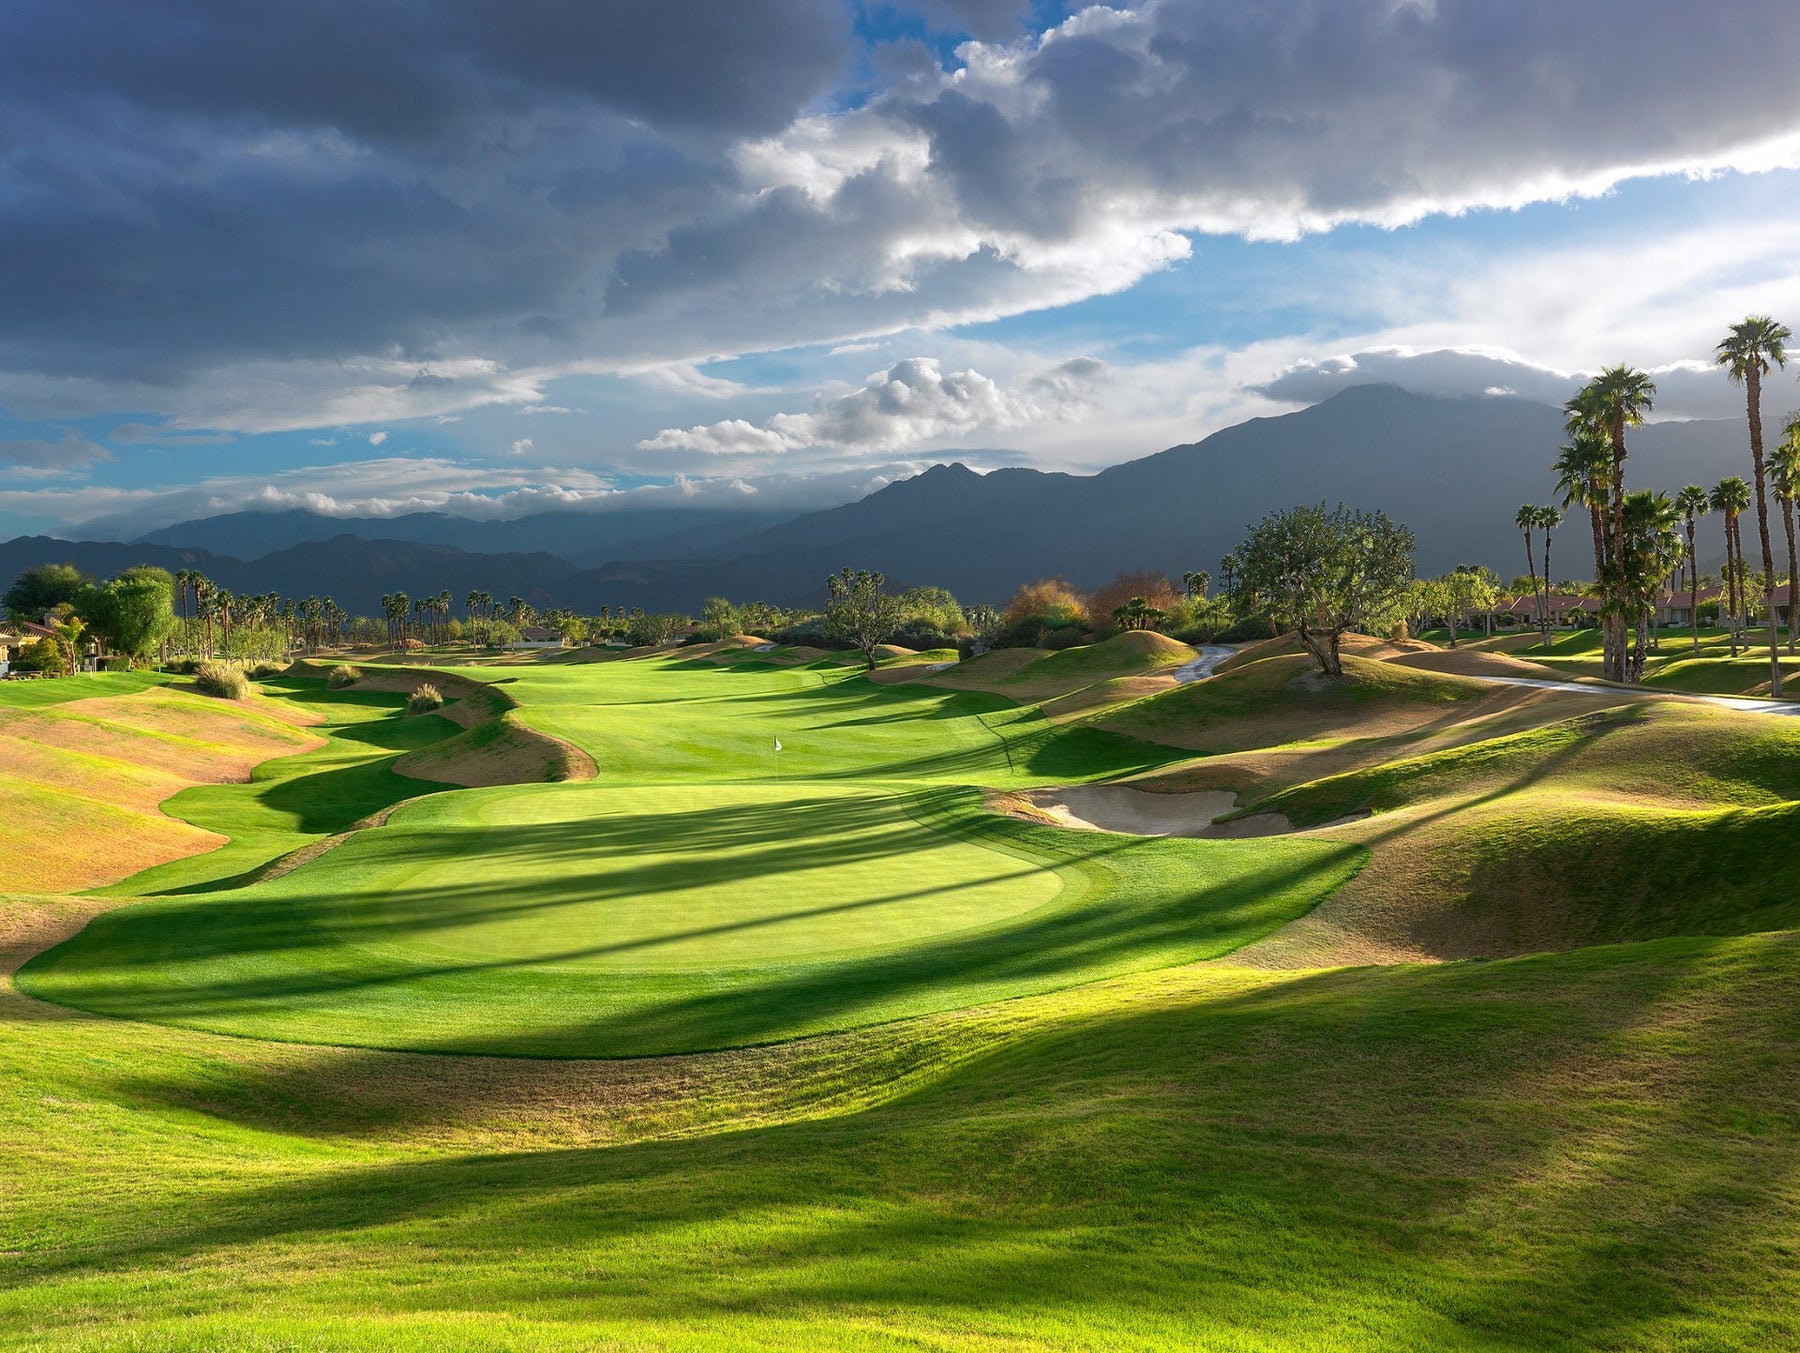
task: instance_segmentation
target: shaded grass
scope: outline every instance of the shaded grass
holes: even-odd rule
[[[392,765],[403,755],[456,735],[456,726],[439,717],[401,719],[405,696],[389,693],[329,690],[322,680],[275,678],[263,685],[265,697],[291,702],[324,718],[313,730],[328,739],[321,749],[261,763],[247,784],[206,785],[178,793],[162,805],[166,814],[230,839],[219,849],[149,869],[105,891],[111,896],[134,897],[227,889],[287,853],[345,831],[360,820],[411,797],[434,792],[439,786],[398,775]]]
[[[1794,1166],[1800,1133],[1800,1018],[1788,994],[1800,968],[1792,936],[1653,944],[1494,964],[1288,976],[1187,968],[899,1026],[814,1061],[670,1066],[656,1106],[620,1102],[589,1120],[615,1144],[597,1146],[565,1108],[550,1104],[501,1133],[464,1132],[450,1152],[427,1126],[494,1111],[456,1096],[459,1063],[443,1063],[444,1101],[410,1062],[367,1054],[364,1079],[414,1078],[413,1116],[374,1138],[337,1052],[268,1048],[76,1020],[33,1027],[33,1044],[0,1039],[0,1130],[23,1148],[0,1159],[0,1315],[15,1347],[585,1348],[614,1342],[661,1348],[813,1346],[1285,1349],[1661,1349],[1782,1347],[1799,1332],[1790,1263],[1800,1226]],[[886,1103],[853,1100],[913,1055]],[[746,1111],[740,1130],[714,1127],[723,1100]]]
[[[775,795],[557,789],[463,794],[415,805],[303,869],[247,890],[144,904],[98,917],[82,935],[29,963],[18,979],[29,993],[82,1009],[261,1037],[382,1047],[564,1056],[639,1055],[774,1041],[988,1001],[1227,953],[1303,913],[1357,869],[1364,855],[1356,846],[1310,842],[1207,842],[1100,837],[1031,827],[985,813],[976,791]]]

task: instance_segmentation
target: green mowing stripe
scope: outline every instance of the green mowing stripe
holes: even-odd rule
[[[102,673],[22,681],[0,681],[0,709],[36,709],[85,699],[121,696],[172,683],[179,678],[159,672],[134,671],[117,673]]]
[[[279,679],[263,683],[265,697],[289,701],[326,719],[306,731],[326,737],[326,746],[256,766],[248,783],[197,786],[174,795],[160,806],[166,814],[231,838],[217,850],[146,870],[97,893],[102,896],[136,897],[218,890],[231,887],[284,854],[348,829],[360,820],[411,797],[443,791],[444,786],[400,776],[390,767],[402,754],[456,736],[456,726],[437,716],[402,717],[405,695],[328,690],[322,681]]]
[[[1033,827],[987,813],[971,788],[892,793],[875,786],[812,782],[787,786],[647,787],[553,786],[460,792],[407,806],[390,821],[288,876],[237,892],[160,900],[102,915],[80,937],[29,963],[18,980],[33,995],[91,1010],[258,1037],[405,1049],[566,1056],[639,1055],[774,1041],[1093,981],[1109,975],[1219,956],[1302,914],[1361,866],[1360,847],[1301,841],[1222,842],[1125,838]]]

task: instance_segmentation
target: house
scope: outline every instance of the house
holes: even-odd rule
[[[1578,616],[1596,616],[1603,605],[1598,598],[1568,594],[1552,593],[1548,596],[1550,620],[1554,627],[1568,627],[1575,623]],[[1529,594],[1515,599],[1509,606],[1498,609],[1496,615],[1512,615],[1519,624],[1535,624],[1539,599]]]
[[[561,631],[539,626],[527,626],[521,632],[521,638],[507,645],[510,650],[532,651],[560,649],[565,646],[565,638]]]

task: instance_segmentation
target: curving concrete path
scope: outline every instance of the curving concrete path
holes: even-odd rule
[[[1199,645],[1197,658],[1175,669],[1170,673],[1178,683],[1185,684],[1204,679],[1213,675],[1218,664],[1237,652],[1237,647],[1228,645]]]

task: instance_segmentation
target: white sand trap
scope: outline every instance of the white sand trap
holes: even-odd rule
[[[1159,794],[1120,785],[1088,785],[1030,791],[1023,795],[1043,816],[1067,828],[1146,836],[1173,836],[1215,839],[1242,839],[1291,833],[1293,828],[1284,814],[1261,813],[1224,823],[1214,823],[1215,818],[1236,808],[1236,794],[1224,791]],[[1366,813],[1340,819],[1315,830],[1323,830],[1366,817]]]

